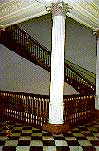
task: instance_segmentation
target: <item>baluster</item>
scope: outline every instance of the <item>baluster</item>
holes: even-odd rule
[[[48,66],[50,66],[50,55],[48,53]]]
[[[36,123],[37,110],[36,103],[36,99],[35,97],[34,108],[35,106],[34,110],[35,108],[35,113],[34,122]]]
[[[44,59],[44,50],[42,48],[42,62]]]
[[[27,34],[28,43],[27,41],[27,50],[29,53],[30,49],[30,38]]]
[[[43,60],[45,63],[45,51],[43,51]]]
[[[46,60],[46,63],[44,64],[48,65],[48,52],[46,52],[46,58],[45,56]]]
[[[72,72],[72,79],[74,79],[74,72]]]
[[[35,111],[34,110],[35,106],[34,105],[35,101],[34,100],[34,95],[33,98],[33,111],[32,122],[34,123]]]
[[[22,46],[22,33],[20,29],[20,43]]]
[[[27,40],[26,33],[24,35],[24,45],[26,45]]]
[[[51,55],[49,55],[49,66],[51,66]]]
[[[67,77],[69,77],[69,70],[70,69],[66,68],[67,70],[66,75],[67,73]]]
[[[45,50],[45,63],[47,66],[47,59],[48,55],[47,57],[47,52]]]
[[[36,58],[36,46],[34,42],[34,55]]]
[[[18,44],[18,28],[16,31],[16,38]]]
[[[40,60],[41,56],[40,46],[38,44],[39,54],[38,58],[39,57]]]
[[[37,44],[37,58],[39,58],[39,46]]]
[[[20,31],[20,45],[21,43],[21,29]]]
[[[21,30],[21,45],[23,45],[23,34]]]
[[[69,71],[68,74],[69,79],[70,77],[70,69],[67,71]]]
[[[43,114],[42,119],[42,123],[44,123],[44,113],[43,115],[44,111],[44,99],[42,97],[42,116]]]
[[[47,65],[49,65],[49,55],[47,51]]]
[[[46,59],[47,55],[46,57],[46,51],[44,51],[44,62],[46,65]]]
[[[47,120],[48,116],[48,103],[46,98],[45,100],[45,120]]]
[[[17,112],[18,102],[17,93],[16,95],[16,120],[18,115],[17,114]]]
[[[26,33],[24,39],[24,45],[26,49],[26,44],[27,40]]]
[[[37,59],[38,55],[37,45],[35,45],[36,49],[36,57]]]
[[[19,38],[20,40],[19,33],[19,28],[18,30],[18,36],[17,34],[18,39],[18,43],[20,43]]]
[[[38,45],[36,43],[36,56],[38,59]]]
[[[38,58],[38,54],[37,45],[36,46],[36,58]]]
[[[32,50],[32,41],[30,39],[29,47],[29,51],[31,54]]]
[[[24,33],[22,31],[22,46],[24,46]]]
[[[34,44],[32,42],[31,52],[34,54]]]
[[[64,67],[64,75],[67,76],[67,69],[68,68]]]
[[[34,44],[34,50],[35,58],[37,56],[36,53],[37,53],[36,50],[36,44]]]
[[[19,29],[19,42],[21,45],[21,31]]]
[[[21,116],[22,104],[23,103],[21,93],[20,95],[20,99],[19,97],[20,105],[19,116],[19,120],[21,120]]]
[[[22,46],[24,46],[24,32],[22,30]]]
[[[17,35],[17,41],[19,45],[19,30],[18,28]]]
[[[14,33],[14,39],[16,40],[17,39],[16,36],[17,28]]]
[[[16,29],[15,38],[17,43],[18,37],[18,29]]]
[[[39,104],[40,116],[40,124],[42,127],[42,115],[41,102],[41,97],[39,100]]]

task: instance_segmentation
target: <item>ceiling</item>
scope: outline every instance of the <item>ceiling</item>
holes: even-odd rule
[[[0,0],[0,26],[6,27],[12,24],[14,24],[22,22],[30,19],[35,17],[39,17],[41,16],[49,13],[46,9],[46,7],[44,3],[42,4],[40,3],[36,0]],[[85,26],[89,27],[93,30],[99,30],[99,0],[63,0],[64,2],[65,3],[69,5],[71,9],[70,12],[66,13],[68,17],[70,17],[74,19],[80,23],[85,25]]]

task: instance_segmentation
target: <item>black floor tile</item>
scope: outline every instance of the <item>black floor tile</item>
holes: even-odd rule
[[[7,136],[11,134],[9,133],[5,133],[2,132],[1,131],[0,136]]]
[[[79,127],[80,131],[88,131],[87,127]]]
[[[5,141],[4,140],[0,140],[0,146],[4,146],[5,145]]]
[[[80,130],[71,130],[72,133],[80,133]]]
[[[85,137],[90,136],[95,136],[91,133],[82,133]]]
[[[39,130],[32,130],[32,133],[42,133],[42,131],[38,129]]]
[[[85,137],[76,137],[77,140],[87,140],[87,138]]]
[[[67,146],[57,146],[56,149],[56,151],[70,151],[69,147]]]
[[[54,136],[54,140],[65,140],[65,137],[58,136]]]
[[[43,147],[41,146],[36,147],[38,146],[31,146],[30,149],[30,151],[43,151]]]
[[[2,149],[2,151],[16,151],[16,147],[14,146],[4,146]]]
[[[53,134],[51,133],[43,133],[42,136],[53,136]]]
[[[31,140],[42,140],[42,136],[31,136]]]
[[[66,140],[68,144],[68,146],[80,146],[79,142],[75,140]]]
[[[24,130],[32,130],[32,127],[30,126],[25,126],[21,129]]]
[[[93,146],[99,146],[99,140],[92,140],[90,141]]]
[[[65,137],[73,137],[73,134],[71,133],[67,133],[63,134]]]
[[[23,131],[21,130],[12,130],[12,133],[21,133]]]
[[[30,144],[30,140],[19,140],[18,143],[17,147],[18,146],[29,146]]]
[[[96,151],[96,148],[92,146],[83,146],[82,149],[83,147],[83,151]]]
[[[21,133],[21,136],[31,136],[31,133]]]
[[[55,146],[55,141],[53,140],[43,140],[43,146]]]
[[[8,139],[11,140],[18,140],[20,136],[8,136]]]

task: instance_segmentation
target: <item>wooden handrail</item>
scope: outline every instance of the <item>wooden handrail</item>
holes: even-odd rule
[[[51,53],[47,48],[42,45],[36,40],[32,37],[25,31],[22,29],[17,25],[13,25],[11,26],[6,28],[5,30],[6,36],[9,36],[7,42],[12,43],[13,43],[13,44],[15,48],[15,45],[13,41],[17,41],[16,42],[18,46],[19,45],[24,49],[23,54],[26,53],[28,53],[28,55],[24,55],[27,57],[29,55],[28,59],[29,58],[30,60],[34,59],[32,57],[36,58],[37,61],[38,59],[39,66],[41,63],[42,67],[43,67],[49,71],[50,71],[51,63]],[[76,81],[84,86],[89,87],[87,88],[91,90],[92,91],[88,91],[91,93],[95,93],[95,83],[93,83],[83,75],[81,74],[80,70],[76,69],[76,65],[75,65],[72,63],[71,63],[65,59],[64,61],[65,63],[64,62],[65,74],[64,72],[65,76],[65,81],[68,82],[66,79],[71,78],[71,79]],[[22,49],[21,51],[18,53],[22,53]],[[75,87],[75,85],[71,85],[74,87]],[[81,91],[79,90],[77,89],[77,91]],[[16,50],[17,48],[17,46],[16,45]],[[11,40],[12,37],[12,42]],[[86,73],[87,75],[87,70]],[[70,82],[69,84],[71,84]],[[86,91],[87,93],[87,90]]]
[[[26,122],[26,123],[34,125],[39,126],[41,127],[43,124],[48,122],[49,112],[49,96],[45,95],[34,94],[30,93],[18,92],[0,91],[0,115],[2,114],[3,117],[14,120],[17,120],[21,122]],[[79,119],[82,120],[83,123],[85,118],[87,120],[90,119],[93,117],[93,112],[95,109],[95,100],[93,95],[89,95],[85,96],[81,95],[67,95],[69,96],[64,96],[64,123],[68,122],[71,126],[78,123]]]

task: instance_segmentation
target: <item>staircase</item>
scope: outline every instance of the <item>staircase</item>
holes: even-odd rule
[[[51,52],[47,50],[47,48],[42,45],[36,40],[30,36],[27,32],[18,27],[18,25],[13,25],[6,28],[5,27],[5,31],[1,31],[0,34],[0,43],[4,44],[10,50],[15,52],[21,56],[27,59],[35,64],[40,66],[49,72],[50,72],[51,60]],[[66,82],[76,89],[77,91],[78,92],[83,95],[94,95],[95,93],[95,74],[88,71],[78,65],[76,65],[65,59],[64,62],[64,81]]]

